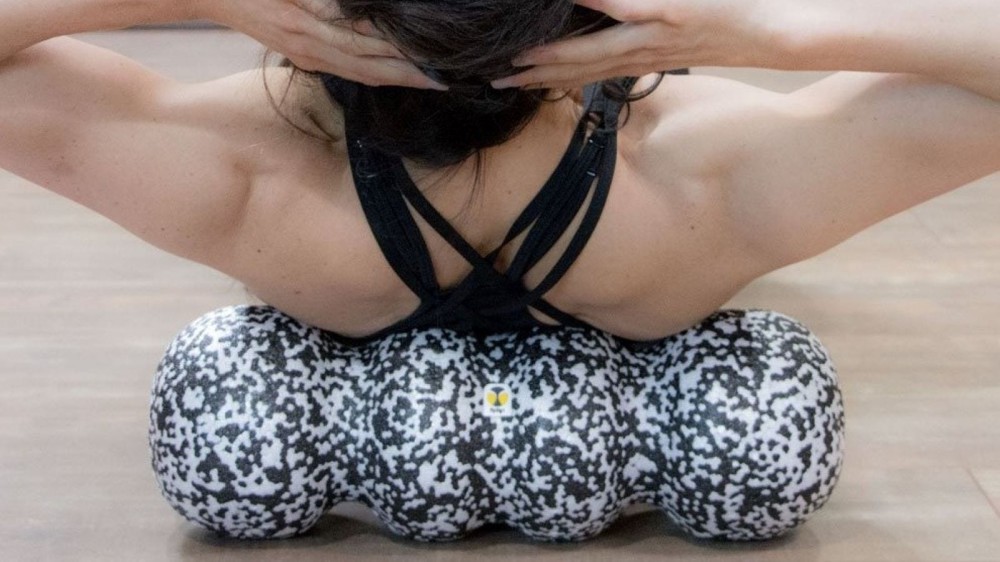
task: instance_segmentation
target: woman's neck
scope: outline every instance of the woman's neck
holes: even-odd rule
[[[524,128],[503,144],[482,150],[484,161],[495,160],[497,156],[507,153],[526,142],[532,143],[540,137],[553,133],[560,134],[564,131],[574,131],[583,115],[583,89],[577,88],[567,93],[565,97],[560,96],[558,100],[543,102],[538,112]],[[416,180],[421,178],[432,183],[440,181],[440,178],[462,177],[475,172],[476,158],[471,157],[456,165],[445,168],[433,168],[405,159],[406,167]]]

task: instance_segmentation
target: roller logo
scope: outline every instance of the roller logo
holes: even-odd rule
[[[512,400],[512,394],[508,385],[500,383],[490,383],[483,388],[483,409],[484,415],[491,417],[509,417],[513,415]]]

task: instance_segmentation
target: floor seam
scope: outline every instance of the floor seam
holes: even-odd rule
[[[997,518],[1000,519],[1000,508],[983,486],[970,467],[965,467],[966,471],[972,479],[976,487],[989,503]]]

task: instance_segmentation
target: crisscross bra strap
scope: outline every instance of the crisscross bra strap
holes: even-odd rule
[[[395,189],[387,189],[383,184],[382,178],[393,164],[382,152],[367,149],[355,133],[352,119],[347,118],[348,108],[357,107],[357,84],[333,75],[323,74],[321,79],[330,94],[345,110],[345,134],[350,162],[358,196],[375,238],[390,265],[404,283],[424,302],[435,297],[436,278],[429,252],[416,224],[399,191]]]
[[[424,239],[400,192],[393,189],[386,189],[379,180],[382,170],[390,169],[391,163],[362,148],[360,141],[349,141],[349,156],[354,167],[355,181],[360,201],[374,235],[388,262],[407,287],[424,301],[434,296],[437,283],[433,265]]]
[[[409,177],[400,161],[393,168],[394,184],[400,187],[405,198],[442,237],[473,266],[476,275],[470,275],[452,296],[456,301],[469,290],[471,282],[490,276],[501,277],[500,283],[518,287],[520,295],[495,306],[479,309],[479,314],[492,315],[510,313],[531,305],[563,323],[579,326],[581,322],[555,308],[540,297],[552,288],[565,274],[584,248],[595,228],[606,201],[614,169],[616,154],[616,126],[622,102],[609,99],[595,85],[586,89],[588,113],[594,103],[600,104],[598,110],[602,117],[598,129],[584,142],[587,120],[582,119],[561,162],[546,184],[513,224],[503,242],[485,257],[479,254],[426,199]],[[578,214],[595,182],[594,194],[579,227],[561,257],[539,285],[529,291],[524,289],[520,278],[549,252]],[[495,271],[493,264],[497,253],[528,226],[532,227],[505,274]],[[624,84],[629,90],[636,79],[626,79]]]
[[[422,301],[414,314],[386,330],[400,330],[420,324],[427,312],[440,319],[455,313],[493,316],[525,311],[530,306],[566,325],[586,326],[587,324],[559,310],[542,298],[565,274],[583,249],[595,228],[604,206],[613,175],[617,150],[616,126],[622,102],[609,99],[597,83],[585,89],[586,117],[580,121],[568,149],[550,179],[514,222],[501,244],[486,256],[480,255],[427,200],[413,182],[399,157],[391,156],[366,145],[345,113],[345,131],[349,155],[359,198],[375,237],[387,260],[399,277]],[[454,288],[444,292],[438,285],[428,248],[406,203],[412,206],[443,238],[473,266],[473,272]],[[549,252],[578,214],[591,191],[591,202],[566,250],[539,285],[528,291],[520,279]],[[356,107],[356,84],[331,75],[323,75],[323,82],[330,94],[344,107]],[[506,297],[494,306],[470,310],[464,302],[484,285],[498,288]],[[506,272],[497,271],[493,264],[500,250],[530,226],[530,230]],[[600,114],[600,122],[588,138],[586,134],[593,113]],[[627,93],[638,78],[627,78],[623,82]]]
[[[569,190],[573,203],[573,212],[564,214],[555,212],[554,219],[547,224],[536,225],[529,234],[507,272],[509,278],[521,278],[526,271],[531,269],[553,246],[574,218],[591,188],[592,183],[596,182],[590,203],[577,230],[557,262],[539,284],[518,299],[483,311],[488,314],[504,313],[519,307],[530,306],[565,324],[574,325],[585,324],[561,312],[542,298],[566,273],[581,253],[595,229],[604,207],[613,178],[617,153],[617,124],[624,100],[612,100],[596,87],[587,90],[588,100],[592,97],[599,105],[602,116],[598,129],[594,131],[588,140],[583,156],[577,159],[578,166],[565,177],[553,176],[575,186]],[[629,92],[639,77],[627,77],[621,82],[625,92]],[[587,151],[593,151],[592,159],[585,156]],[[591,107],[589,100],[586,107]]]

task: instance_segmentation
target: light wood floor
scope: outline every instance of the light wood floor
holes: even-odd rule
[[[221,541],[181,519],[160,496],[152,474],[146,439],[149,392],[154,368],[169,339],[188,322],[213,308],[246,301],[239,285],[211,271],[150,248],[105,219],[0,170],[0,534],[0,560],[353,560],[410,559],[463,560],[475,554],[485,560],[607,560],[611,559],[937,561],[1000,560],[1000,173],[890,220],[818,258],[763,278],[733,301],[732,306],[773,308],[806,322],[830,348],[839,367],[847,409],[848,435],[847,458],[842,480],[830,503],[802,528],[784,539],[752,546],[686,541],[657,509],[635,506],[606,533],[585,543],[557,546],[534,543],[506,528],[488,528],[458,543],[427,545],[393,537],[359,504],[338,505],[308,537],[276,542]],[[173,76],[194,81],[256,66],[261,50],[247,39],[228,31],[158,31],[89,34],[83,38],[125,53]],[[748,70],[696,69],[786,91],[826,75]]]

